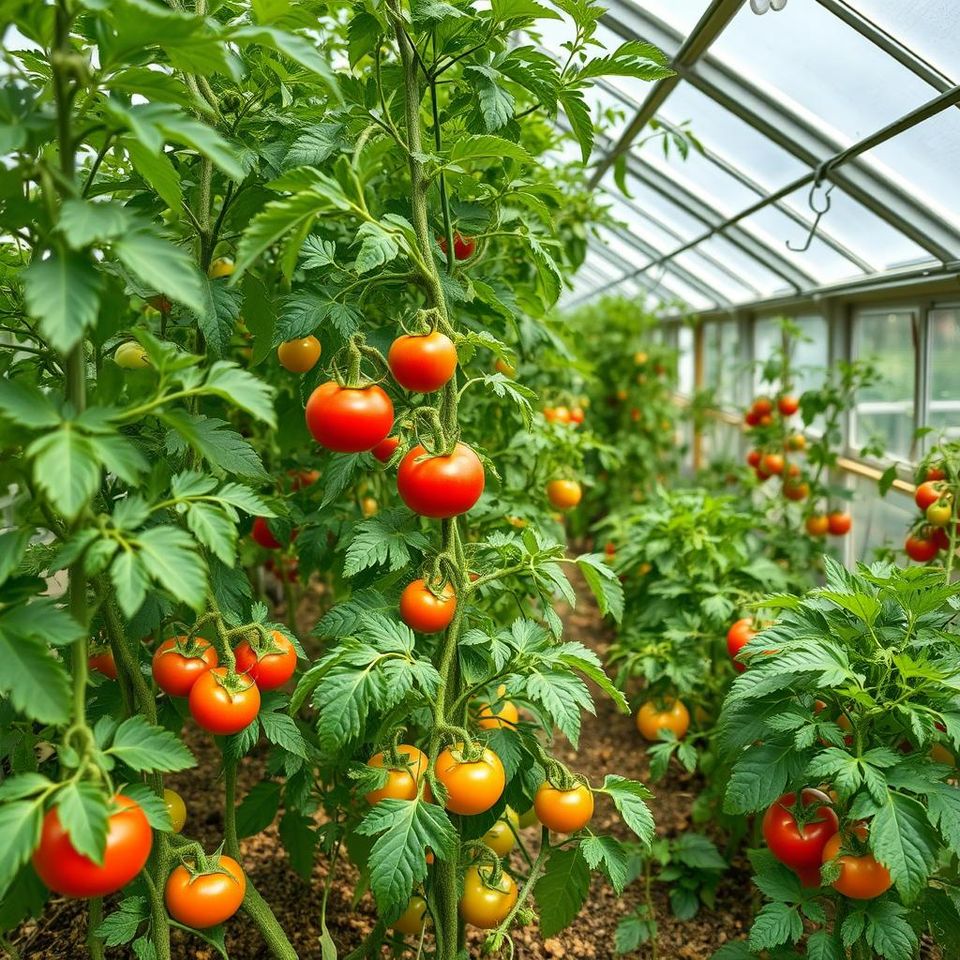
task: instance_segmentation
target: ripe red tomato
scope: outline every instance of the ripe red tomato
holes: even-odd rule
[[[560,510],[571,509],[579,504],[582,497],[582,490],[580,485],[577,481],[564,479],[555,479],[548,482],[547,487],[547,493],[548,499],[552,506]]]
[[[691,717],[684,703],[678,699],[666,698],[661,703],[651,700],[643,704],[637,714],[636,723],[638,730],[647,741],[655,741],[660,739],[660,730],[671,730],[678,739],[683,739],[689,727]]]
[[[784,459],[780,454],[768,453],[763,457],[762,464],[763,471],[770,475],[783,473],[785,464]]]
[[[109,648],[93,654],[88,657],[88,665],[90,669],[96,670],[105,676],[110,679],[117,679],[118,674],[117,667],[112,651]]]
[[[762,455],[760,451],[752,448],[747,454],[746,461],[749,466],[755,469],[759,467],[761,463]]]
[[[940,550],[949,551],[950,547],[950,535],[948,530],[943,527],[935,527],[932,531],[932,537],[937,546]],[[960,544],[960,521],[955,526],[955,543]]]
[[[152,675],[158,687],[170,696],[184,697],[188,696],[193,686],[201,675],[218,664],[218,656],[216,650],[208,640],[199,637],[188,643],[187,637],[181,636],[168,639],[162,642],[155,652],[152,661]]]
[[[493,881],[493,867],[473,865],[465,871],[463,892],[460,902],[460,912],[465,922],[481,929],[492,929],[498,926],[508,915],[518,899],[518,892],[515,882],[507,873],[501,873],[497,881]]]
[[[315,389],[308,400],[305,411],[307,426],[315,440],[326,448],[336,452],[358,452],[370,450],[386,438],[393,426],[394,418],[393,404],[384,390],[376,384],[356,388],[342,387],[334,381],[328,381]]]
[[[810,490],[809,484],[805,482],[789,479],[784,481],[783,486],[783,492],[785,497],[792,501],[800,501],[805,499],[809,496]]]
[[[459,232],[454,232],[454,256],[457,261],[461,261],[469,259],[474,254],[476,247],[476,242],[474,238],[462,236]],[[446,237],[441,237],[439,241],[440,248],[445,255],[448,249],[448,245]]]
[[[751,409],[744,415],[744,421],[747,426],[754,427],[758,425],[760,421],[760,415],[755,410]]]
[[[245,728],[255,719],[259,711],[261,700],[259,689],[251,676],[230,674],[226,667],[215,667],[203,673],[191,688],[188,701],[190,712],[199,726],[214,734],[225,735],[236,733]]]
[[[752,410],[759,416],[769,415],[773,409],[773,404],[770,398],[765,396],[762,396],[755,399],[752,406]]]
[[[778,409],[783,416],[792,416],[799,410],[799,400],[795,397],[787,395],[778,398]]]
[[[418,895],[412,895],[404,912],[389,927],[399,933],[410,936],[419,936],[427,919],[426,914],[427,904],[424,898]]]
[[[575,406],[570,409],[570,422],[573,424],[578,425],[583,423],[585,419],[585,411],[580,407]]]
[[[319,340],[313,336],[306,337],[284,342],[279,346],[277,351],[279,363],[288,371],[300,374],[306,373],[314,367],[319,359],[322,347]]]
[[[828,528],[831,535],[838,536],[846,535],[850,531],[852,524],[852,517],[849,513],[841,511],[836,511],[828,514]]]
[[[505,772],[499,757],[488,748],[483,748],[481,757],[476,760],[466,761],[463,755],[463,745],[458,743],[443,750],[437,758],[435,765],[435,775],[448,791],[446,808],[454,813],[465,815],[475,815],[490,809],[499,799],[505,787]]]
[[[861,856],[847,855],[839,856],[840,876],[832,885],[840,894],[853,899],[872,899],[886,892],[892,885],[892,878],[887,868],[877,861],[873,854],[868,853]],[[837,831],[825,844],[822,854],[823,864],[838,857],[842,843],[842,835]]]
[[[147,862],[152,847],[152,832],[146,816],[140,806],[130,798],[118,793],[111,799],[115,811],[108,818],[106,845],[102,864],[98,864],[75,849],[54,808],[46,813],[43,820],[40,842],[32,856],[33,865],[42,882],[55,892],[68,897],[99,897],[115,892],[133,880]]]
[[[838,829],[839,822],[826,794],[816,789],[806,788],[801,791],[801,802],[803,807],[816,806],[813,817],[800,826],[797,822],[792,811],[797,799],[795,793],[784,794],[767,809],[763,819],[762,828],[765,841],[772,854],[782,863],[794,870],[808,870],[818,868],[821,862],[825,845]]]
[[[396,769],[388,767],[390,760],[387,752],[380,752],[372,756],[367,762],[368,766],[379,768],[388,768],[388,780],[384,786],[366,794],[365,799],[372,806],[386,798],[406,800],[412,800],[417,797],[419,784],[426,772],[429,762],[428,757],[417,747],[407,744],[399,744],[396,751],[410,763],[406,768]]]
[[[932,481],[928,480],[920,484],[915,491],[915,500],[916,504],[921,511],[926,511],[928,507],[939,500],[944,489],[944,485],[938,481]]]
[[[941,467],[935,466],[929,466],[925,473],[925,481],[943,481],[946,477],[946,473]]]
[[[288,638],[278,631],[272,631],[272,641],[274,646],[278,648],[278,652],[265,652],[258,654],[247,640],[241,642],[235,650],[236,672],[249,674],[253,679],[260,690],[271,690],[283,686],[294,674],[297,662],[297,654],[293,644]]]
[[[311,486],[319,480],[320,476],[320,472],[315,469],[288,470],[288,474],[291,478],[291,490],[295,492]]]
[[[388,364],[396,382],[405,389],[418,393],[429,393],[440,389],[454,376],[458,361],[456,349],[451,338],[436,330],[426,335],[402,335],[392,342],[388,355]]]
[[[371,452],[380,461],[385,463],[390,460],[399,444],[399,437],[391,436],[383,440],[374,447]]]
[[[589,786],[581,783],[569,790],[559,790],[546,780],[537,790],[534,800],[534,807],[537,817],[542,824],[555,832],[567,834],[574,833],[584,827],[591,820],[594,810],[594,798]]]
[[[453,586],[449,582],[444,584],[438,597],[428,587],[424,579],[416,579],[406,586],[401,595],[399,603],[400,618],[413,630],[426,633],[433,633],[445,630],[452,621],[456,610],[457,602]]]
[[[818,537],[825,536],[829,530],[829,519],[826,515],[818,514],[813,514],[806,518],[805,524],[808,534]]]
[[[252,540],[265,549],[279,549],[282,545],[271,532],[266,519],[262,517],[256,517],[253,522],[250,535]]]
[[[468,446],[458,442],[450,455],[429,456],[424,447],[418,444],[409,451],[400,463],[397,476],[398,492],[407,506],[420,515],[437,519],[445,519],[467,512],[475,505],[483,491],[485,482],[484,468],[477,454]]]
[[[928,528],[907,536],[904,548],[908,556],[916,562],[925,563],[934,559],[939,551],[939,547],[935,539],[931,536]]]
[[[221,854],[216,861],[216,869],[211,872],[192,872],[193,866],[179,865],[170,874],[165,885],[164,900],[171,917],[181,924],[197,929],[205,929],[224,922],[235,914],[242,904],[245,895],[246,883],[245,875],[240,865],[232,858]]]
[[[553,409],[553,421],[562,424],[569,424],[571,421],[571,414],[568,407],[561,405]]]
[[[498,729],[502,727],[515,728],[519,721],[519,711],[513,702],[508,700],[501,700],[494,707],[489,704],[482,704],[478,712],[478,726],[483,729]]]
[[[753,629],[751,618],[742,618],[734,623],[728,630],[727,639],[727,649],[730,656],[733,660],[734,669],[738,672],[742,672],[746,669],[746,665],[736,659],[739,652],[753,637],[757,635],[757,631]]]

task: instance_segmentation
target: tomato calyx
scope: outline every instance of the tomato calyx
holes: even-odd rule
[[[803,802],[802,791],[798,791],[792,804],[786,807],[782,802],[782,798],[778,801],[783,808],[788,811],[793,818],[801,838],[803,838],[807,827],[824,823],[828,819],[820,814],[821,806],[830,806],[829,799],[824,802]]]
[[[223,843],[216,849],[213,854],[207,855],[198,842],[192,842],[185,845],[179,853],[180,863],[188,873],[189,877],[188,883],[191,884],[203,877],[214,875],[226,876],[235,881],[233,873],[220,862],[223,855]]]

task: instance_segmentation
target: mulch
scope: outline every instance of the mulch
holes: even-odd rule
[[[304,882],[289,866],[274,826],[242,842],[243,867],[273,910],[303,960],[320,960],[320,904],[328,863],[319,857],[310,883]],[[657,950],[662,960],[707,960],[722,943],[746,936],[752,913],[748,868],[738,862],[723,876],[714,909],[703,908],[693,920],[680,922],[671,915],[666,884],[654,884],[653,895],[658,925]],[[521,960],[604,960],[615,957],[614,936],[619,920],[642,904],[641,882],[635,882],[620,896],[600,877],[595,877],[588,902],[570,928],[545,941],[534,924],[514,932],[515,956]],[[603,695],[597,697],[597,716],[584,716],[580,750],[558,747],[559,758],[598,785],[608,771],[649,783],[649,770],[644,746],[631,717],[621,715]],[[218,754],[211,738],[188,726],[187,741],[199,761],[195,769],[169,777],[169,785],[182,794],[188,809],[187,832],[213,850],[222,835],[221,802]],[[27,923],[11,939],[25,960],[73,960],[84,956],[85,919],[81,902],[55,899],[39,921]],[[355,908],[352,900],[357,871],[347,863],[339,868],[331,890],[327,913],[329,929],[341,957],[357,946],[376,921],[374,903],[368,893]],[[659,835],[671,837],[691,828],[691,808],[701,782],[676,767],[655,785],[651,806]],[[582,584],[577,584],[580,603],[576,610],[564,612],[567,639],[579,640],[602,655],[612,636]],[[264,960],[269,955],[257,931],[245,917],[239,915],[229,922],[226,941],[231,960]],[[216,960],[217,952],[191,935],[174,930],[172,955],[178,960]],[[611,804],[601,798],[592,826],[600,832],[631,839]],[[245,761],[240,774],[239,795],[263,777],[263,754],[256,753]],[[302,636],[308,633],[316,619],[320,598],[307,594],[297,613]],[[471,955],[480,956],[481,936],[471,935]],[[107,949],[109,959],[130,956],[129,949]],[[652,958],[649,944],[630,956]]]

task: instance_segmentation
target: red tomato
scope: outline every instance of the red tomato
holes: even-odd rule
[[[118,674],[117,667],[112,651],[109,649],[105,649],[88,657],[88,665],[90,669],[96,670],[110,679],[117,679]]]
[[[852,517],[848,512],[836,511],[828,514],[828,528],[831,535],[840,536],[847,534],[850,530],[852,525]]]
[[[210,872],[194,872],[183,864],[176,867],[168,877],[164,892],[165,903],[172,918],[183,925],[198,929],[205,929],[224,922],[235,914],[242,904],[245,895],[246,881],[243,870],[234,859],[221,854]]]
[[[782,474],[785,464],[784,459],[780,454],[768,453],[763,457],[762,464],[762,469],[767,473],[771,475],[776,474]]]
[[[130,798],[118,793],[111,800],[116,811],[108,819],[106,845],[102,864],[98,864],[75,849],[54,808],[48,811],[43,820],[40,842],[32,856],[33,867],[44,884],[55,892],[70,897],[99,897],[115,892],[133,880],[147,862],[152,847],[152,832],[146,816],[140,806]]]
[[[451,583],[445,583],[438,597],[430,590],[423,579],[416,579],[406,586],[401,595],[399,603],[400,618],[412,629],[426,633],[433,633],[445,630],[453,620],[457,604],[455,593]]]
[[[402,757],[407,758],[408,764],[405,768],[396,769],[389,766],[389,756],[385,751],[373,755],[367,762],[368,766],[388,769],[388,779],[384,786],[365,794],[365,799],[372,806],[386,798],[406,800],[412,800],[417,797],[419,784],[426,772],[429,762],[428,757],[416,747],[408,744],[399,744],[396,752]]]
[[[378,460],[384,463],[388,462],[399,445],[399,437],[391,436],[383,440],[374,447],[371,452]]]
[[[294,674],[297,662],[297,654],[292,642],[279,631],[272,631],[272,643],[278,648],[278,652],[256,652],[248,641],[244,640],[235,650],[236,666],[237,673],[245,673],[252,677],[260,690],[271,690],[283,686]]]
[[[814,817],[799,827],[792,811],[797,799],[795,793],[784,794],[768,808],[764,816],[762,826],[764,838],[772,854],[782,863],[794,870],[807,870],[819,868],[826,843],[838,829],[839,822],[826,794],[816,789],[808,788],[801,791],[801,801],[804,808],[816,805]]]
[[[377,385],[354,388],[342,387],[334,381],[328,381],[315,389],[308,400],[305,411],[307,426],[315,440],[327,449],[337,452],[358,452],[370,450],[386,438],[393,426],[394,418],[393,404],[383,389]]]
[[[436,777],[448,790],[446,808],[455,814],[474,815],[484,812],[494,806],[502,794],[505,786],[505,772],[499,757],[488,748],[483,748],[480,759],[468,761],[463,758],[463,744],[456,744],[443,750],[437,758],[434,769]]]
[[[459,232],[454,232],[454,256],[457,261],[461,261],[469,259],[474,254],[476,247],[476,242],[474,238],[462,236]],[[448,246],[446,237],[441,237],[439,241],[440,248],[446,255]]]
[[[799,401],[796,397],[790,396],[781,396],[778,401],[778,409],[783,416],[792,416],[799,410]]]
[[[887,868],[877,861],[873,854],[868,853],[861,856],[847,855],[839,856],[840,876],[832,885],[840,894],[853,899],[872,899],[886,892],[892,885],[892,878]],[[822,855],[823,864],[836,858],[841,850],[842,837],[838,831],[825,844]]]
[[[424,447],[418,444],[409,451],[400,463],[397,476],[398,492],[407,506],[420,515],[437,519],[446,519],[469,511],[476,503],[483,491],[485,480],[483,465],[474,451],[464,443],[458,443],[450,455],[429,456]]]
[[[919,485],[915,492],[915,502],[921,511],[926,511],[929,506],[939,500],[945,488],[941,482],[928,480]]]
[[[939,551],[939,547],[935,539],[930,535],[928,530],[924,529],[917,533],[909,535],[906,539],[904,549],[908,556],[916,562],[925,563],[934,559]]]
[[[758,632],[752,628],[752,620],[748,618],[742,618],[734,623],[727,632],[727,649],[730,656],[733,660],[734,667],[737,672],[742,672],[746,669],[746,665],[736,659],[739,652]]]
[[[941,467],[935,466],[931,466],[926,469],[925,478],[926,481],[939,481],[944,480],[946,476],[945,472]]]
[[[580,407],[574,407],[570,409],[570,422],[574,424],[582,424],[585,419],[585,411]]]
[[[574,833],[584,827],[591,820],[594,810],[594,798],[589,786],[581,783],[568,790],[560,790],[545,780],[537,790],[534,800],[534,807],[537,817],[542,824],[555,832],[567,834]]]
[[[547,485],[547,493],[548,499],[552,506],[559,510],[571,509],[579,504],[582,497],[582,490],[580,485],[577,481],[565,479],[553,479]]]
[[[783,486],[783,492],[785,497],[792,501],[800,501],[805,499],[809,496],[810,490],[809,484],[789,479],[784,481]]]
[[[253,522],[250,535],[252,540],[265,549],[279,549],[283,545],[278,541],[269,528],[267,520],[262,517],[256,517]]]
[[[827,535],[829,529],[829,519],[826,515],[818,514],[813,514],[806,518],[805,524],[808,534],[818,537]]]
[[[226,667],[216,667],[207,671],[194,683],[189,695],[189,710],[199,726],[214,734],[225,735],[236,733],[246,728],[256,717],[259,711],[261,699],[258,687],[252,678],[246,675],[231,675]]]
[[[755,399],[751,409],[759,416],[769,415],[772,412],[773,406],[771,399],[765,396],[762,396]]]
[[[758,425],[760,420],[760,415],[751,409],[744,415],[744,421],[747,426],[754,427]]]
[[[571,421],[571,414],[569,408],[561,405],[554,409],[554,416],[553,418],[555,422],[563,424],[569,424]]]
[[[746,461],[749,466],[755,469],[759,467],[761,463],[762,455],[760,451],[752,448],[747,454]]]
[[[320,472],[315,469],[288,470],[288,474],[291,478],[291,491],[298,491],[313,485],[320,477]]]
[[[164,640],[154,653],[152,664],[152,673],[157,686],[170,696],[184,697],[188,696],[193,686],[202,674],[219,663],[216,650],[209,641],[202,638],[195,638],[190,644],[184,635]]]
[[[449,337],[437,330],[421,336],[402,335],[393,342],[388,353],[388,364],[396,382],[405,389],[418,393],[429,393],[440,389],[454,376],[458,361],[456,349]]]

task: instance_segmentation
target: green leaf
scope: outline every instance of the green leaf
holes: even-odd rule
[[[532,161],[530,155],[522,146],[504,138],[494,135],[486,134],[465,136],[456,140],[448,151],[449,161],[453,164],[461,164],[465,161],[477,159],[514,159],[526,162]]]
[[[51,347],[62,353],[70,351],[81,339],[86,331],[94,326],[97,319],[102,282],[99,274],[87,257],[78,253],[52,254],[48,259],[33,262],[23,274],[24,293],[28,314],[39,322],[40,331]]]
[[[895,885],[905,903],[910,903],[922,893],[936,863],[939,846],[936,835],[927,819],[923,806],[916,799],[891,791],[886,800],[870,823],[870,845],[876,858],[889,869]]]
[[[204,608],[207,586],[206,570],[190,536],[180,529],[170,526],[158,526],[145,531],[138,537],[139,557],[147,574],[167,590],[173,597],[199,611]]]
[[[108,799],[102,788],[89,781],[68,781],[56,795],[57,818],[70,837],[72,847],[98,864],[102,864],[106,845],[108,812]]]
[[[231,474],[241,478],[262,482],[268,477],[258,453],[248,441],[232,428],[227,421],[188,413],[187,411],[173,408],[162,412],[162,420],[174,430],[185,443],[198,452],[217,475]],[[179,454],[185,453],[185,447],[174,438],[167,436],[167,452]]]
[[[675,71],[669,67],[667,55],[653,44],[640,40],[631,40],[624,43],[609,55],[588,61],[577,74],[577,80],[607,76],[626,76],[648,81],[654,81],[673,76]]]
[[[216,506],[208,503],[191,503],[187,510],[186,516],[188,527],[200,543],[209,550],[228,566],[233,566],[236,558],[237,529],[233,519]]]
[[[270,826],[278,813],[281,793],[280,783],[268,780],[263,780],[253,785],[237,809],[237,833],[240,838],[252,836],[261,832]]]
[[[797,942],[803,933],[803,923],[796,908],[781,902],[772,902],[764,905],[751,927],[749,942],[751,950],[757,952],[774,948],[788,942]]]
[[[260,713],[260,719],[266,739],[270,742],[279,746],[288,752],[304,760],[308,759],[308,752],[306,743],[293,718],[285,713],[274,711],[265,711]]]
[[[262,380],[230,361],[217,361],[212,366],[203,385],[203,390],[233,403],[262,421],[272,428],[276,428],[276,416],[273,404],[274,390]]]
[[[907,918],[907,910],[901,905],[887,899],[869,901],[866,905],[866,926],[864,936],[867,943],[878,955],[889,960],[911,960],[916,957],[919,945],[917,935]]]
[[[317,832],[313,827],[313,819],[292,811],[288,811],[281,817],[278,828],[280,837],[289,857],[291,866],[304,881],[309,881],[314,866],[314,853],[318,838]]]
[[[43,813],[41,804],[29,801],[0,803],[0,897],[5,897],[21,866],[27,862],[40,841]]]
[[[353,267],[356,273],[361,275],[384,265],[397,257],[400,249],[395,236],[376,223],[364,222],[360,227],[357,233],[356,239],[361,245]]]
[[[118,905],[117,909],[111,912],[100,924],[96,930],[97,937],[104,941],[104,945],[108,947],[123,945],[134,939],[140,926],[149,916],[146,898],[142,897],[125,897]]]
[[[602,554],[584,554],[577,557],[577,565],[596,599],[601,612],[604,616],[610,615],[617,624],[621,622],[624,610],[624,591],[618,576],[605,561]]]
[[[65,200],[61,208],[58,226],[71,248],[79,250],[98,242],[103,243],[121,235],[130,227],[131,219],[129,211],[117,202],[93,202],[76,198]]]
[[[788,782],[795,780],[803,768],[805,758],[796,751],[791,737],[783,741],[771,742],[758,747],[751,747],[737,760],[727,785],[724,801],[724,812],[736,814],[748,813],[767,807],[783,793]]]
[[[0,662],[4,663],[0,676],[0,692],[9,697],[15,709],[26,716],[41,723],[63,724],[69,719],[72,687],[62,662],[51,656],[45,640],[24,634],[16,625],[11,630],[8,616],[3,614],[0,618]],[[30,611],[32,604],[23,608]]]
[[[352,577],[364,570],[374,566],[385,566],[392,573],[409,566],[411,559],[411,549],[426,554],[430,545],[428,540],[414,525],[408,510],[398,508],[378,514],[359,523],[354,529],[354,534],[346,553],[343,573],[344,577]]]
[[[445,811],[436,805],[422,802],[387,799],[375,805],[356,828],[361,835],[378,836],[371,849],[368,863],[371,887],[382,915],[395,918],[406,905],[415,886],[424,880],[427,872],[426,852],[429,847],[440,860],[448,858],[456,842],[456,834]]]
[[[183,199],[180,179],[176,169],[167,154],[160,149],[152,150],[138,140],[130,137],[124,137],[121,141],[129,156],[134,168],[166,204],[174,219],[178,219],[183,205]]]
[[[204,290],[204,281],[186,250],[176,246],[170,241],[145,230],[132,230],[113,242],[112,249],[127,269],[151,289],[163,292],[170,299],[183,304],[200,315],[206,315],[207,301]]]
[[[652,815],[645,801],[654,795],[643,784],[615,775],[608,774],[605,778],[602,790],[610,795],[625,824],[641,841],[646,847],[652,842],[654,834],[654,824]]]
[[[490,66],[470,65],[464,69],[464,76],[468,79],[469,87],[476,99],[478,113],[486,133],[493,133],[502,128],[513,119],[515,102],[511,93],[498,82],[501,78],[500,73]]]
[[[553,937],[567,926],[576,918],[589,892],[590,876],[587,862],[579,847],[569,849],[555,848],[550,851],[545,872],[536,883],[534,892],[540,916],[540,928],[543,937]]]
[[[581,149],[582,164],[587,164],[591,155],[594,143],[594,131],[592,119],[582,91],[572,87],[567,87],[560,92],[558,98],[570,125],[572,131]]]
[[[271,47],[322,79],[335,98],[342,102],[342,98],[335,74],[328,60],[313,41],[279,28],[262,26],[240,26],[231,30],[229,36],[241,44],[248,43]]]
[[[191,752],[177,736],[164,728],[150,724],[143,716],[133,716],[121,723],[114,736],[111,746],[107,752],[119,759],[133,770],[153,772],[174,772],[192,767],[196,762]]]
[[[99,488],[101,477],[101,465],[91,440],[78,432],[70,422],[64,422],[60,427],[36,439],[27,449],[27,456],[33,459],[33,470],[35,483],[45,494],[53,505],[68,519],[75,519]]]
[[[45,429],[58,426],[61,421],[60,415],[49,397],[38,389],[20,381],[2,377],[0,381],[0,415],[14,424],[30,429]]]
[[[628,880],[628,856],[622,844],[614,838],[605,836],[591,836],[580,843],[580,849],[589,867],[595,871],[600,866],[617,894],[621,894]]]

